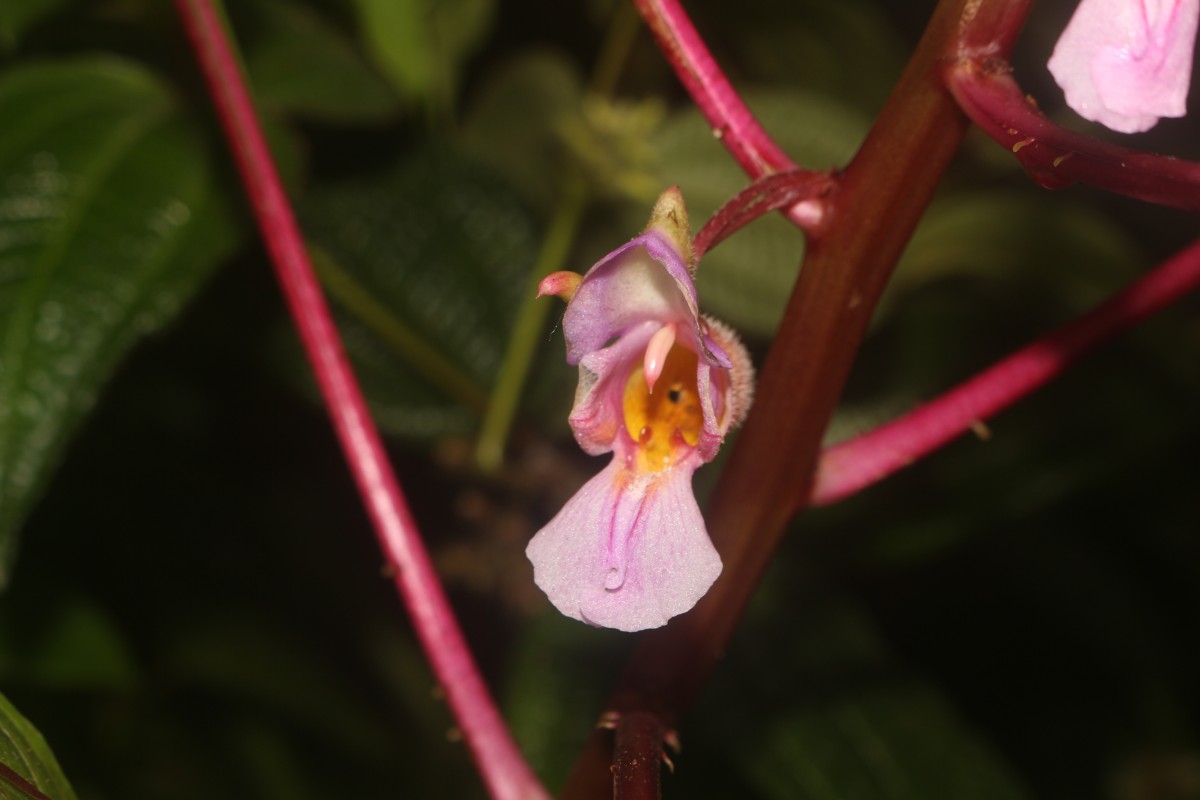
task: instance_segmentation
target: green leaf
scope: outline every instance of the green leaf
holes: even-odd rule
[[[88,410],[119,359],[138,338],[169,321],[233,243],[235,231],[214,185],[212,164],[200,131],[183,113],[168,90],[140,68],[118,61],[97,59],[39,64],[11,71],[0,80],[0,117],[9,121],[0,131],[0,584],[5,583],[15,550],[17,529],[45,483],[68,437]]]
[[[835,4],[821,0],[800,0],[785,4],[752,4],[740,10],[738,25],[730,26],[729,36],[737,50],[740,63],[754,80],[777,81],[784,75],[790,87],[829,97],[834,97],[866,113],[876,114],[892,88],[907,58],[908,44],[897,32],[895,20],[883,4],[866,0],[843,0]],[[870,58],[847,58],[849,53],[870,53]]]
[[[696,277],[703,307],[747,335],[770,336],[777,327],[804,253],[804,236],[777,214],[757,221],[706,254]],[[751,182],[712,134],[710,127],[695,108],[674,114],[653,140],[659,152],[659,185],[680,185],[694,229],[698,229],[713,212]],[[852,156],[867,129],[867,120],[830,99],[798,92],[748,92],[745,97],[751,109],[790,156],[805,167],[822,168],[843,164]],[[630,230],[638,230],[644,222],[645,209],[641,209],[629,220]]]
[[[1078,309],[1090,306],[1136,275],[1145,260],[1129,236],[1096,210],[1055,197],[1033,196],[1025,191],[1009,193],[957,193],[935,201],[919,227],[897,269],[893,289],[905,289],[933,280],[957,275],[1037,282],[1041,291],[1056,293]]]
[[[751,775],[765,798],[793,800],[832,796],[871,800],[921,800],[934,797],[970,797],[985,800],[1018,800],[1029,795],[986,747],[977,742],[936,693],[917,684],[901,684],[865,690],[853,696],[840,696],[775,721],[763,731],[766,743],[745,755]]]
[[[76,796],[41,734],[18,712],[4,696],[0,694],[0,766],[17,774],[17,780],[0,770],[0,800],[27,800],[31,797],[37,797],[25,790],[24,784],[30,785],[52,800],[73,800]]]
[[[5,0],[0,5],[0,50],[10,50],[14,48],[21,37],[27,30],[42,20],[52,15],[71,2],[71,0]]]
[[[536,254],[536,237],[530,216],[510,186],[489,171],[452,153],[419,152],[388,172],[316,191],[301,208],[307,230],[332,263],[317,266],[341,310],[341,330],[380,426],[398,436],[433,437],[470,430],[492,384]]]
[[[448,106],[457,85],[458,73],[465,59],[482,39],[490,26],[493,8],[492,0],[353,0],[358,12],[360,27],[368,48],[378,65],[404,97],[422,101],[436,99]]]
[[[247,65],[257,99],[264,108],[283,113],[295,113],[332,122],[368,122],[385,120],[398,113],[398,98],[384,79],[356,52],[348,39],[312,10],[293,3],[259,3],[257,9],[263,16],[263,32],[247,48]]]
[[[514,58],[498,67],[485,80],[465,117],[460,140],[463,149],[503,174],[542,208],[548,208],[562,192],[564,155],[559,127],[565,117],[580,115],[583,101],[583,83],[575,68],[560,54],[536,50]]]

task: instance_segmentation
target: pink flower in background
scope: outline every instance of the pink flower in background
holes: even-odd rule
[[[1151,129],[1161,117],[1183,117],[1191,74],[1200,0],[1082,0],[1058,42],[1047,66],[1065,93],[1068,105],[1085,118],[1101,123],[1114,130],[1130,133]]]
[[[581,447],[592,456],[612,452],[612,461],[575,494],[552,520],[533,537],[527,549],[537,584],[563,614],[590,624],[630,631],[662,626],[672,617],[690,609],[706,592],[721,571],[721,561],[710,541],[690,484],[695,469],[715,456],[726,433],[744,417],[750,402],[753,372],[745,349],[728,327],[700,315],[690,262],[690,237],[682,198],[674,187],[661,196],[645,232],[599,261],[584,277],[564,271],[545,278],[540,294],[556,294],[569,301],[563,323],[569,363],[579,365],[579,382],[569,422]]]

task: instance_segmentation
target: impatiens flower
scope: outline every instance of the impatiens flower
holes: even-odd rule
[[[526,553],[534,566],[535,582],[563,614],[590,624],[630,631],[658,627],[694,606],[720,574],[721,565],[692,492],[691,477],[698,466],[714,458],[726,433],[746,415],[752,389],[752,368],[743,345],[726,326],[699,314],[686,213],[679,192],[673,187],[660,198],[645,232],[600,260],[584,276],[562,271],[543,280],[540,294],[555,294],[569,301],[563,321],[568,362],[579,366],[579,382],[569,422],[579,444],[589,455],[614,454],[610,463],[586,484],[530,542]]]
[[[1151,129],[1161,117],[1183,117],[1192,69],[1200,0],[1082,0],[1058,42],[1047,66],[1064,92],[1068,105],[1082,116],[1120,132],[1131,133]]]

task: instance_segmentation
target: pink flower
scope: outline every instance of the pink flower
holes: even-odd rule
[[[721,572],[721,560],[709,540],[690,482],[695,469],[715,456],[726,433],[743,418],[751,400],[752,370],[745,348],[725,325],[700,315],[689,263],[691,255],[686,213],[678,189],[671,188],[659,200],[645,232],[600,260],[583,277],[564,271],[545,278],[539,291],[569,300],[563,323],[569,363],[579,365],[579,382],[569,422],[580,446],[591,455],[614,453],[610,463],[589,481],[531,541],[526,552],[534,567],[535,582],[564,615],[595,625],[631,631],[657,627],[694,606]]]
[[[1191,74],[1200,0],[1082,0],[1058,42],[1047,66],[1065,93],[1068,105],[1084,117],[1126,134],[1153,128],[1160,117],[1183,117]]]

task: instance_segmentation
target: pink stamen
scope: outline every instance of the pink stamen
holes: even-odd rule
[[[661,327],[651,338],[645,352],[643,372],[649,392],[652,393],[655,384],[661,375],[668,355],[675,341],[676,335],[676,326],[673,322]]]

